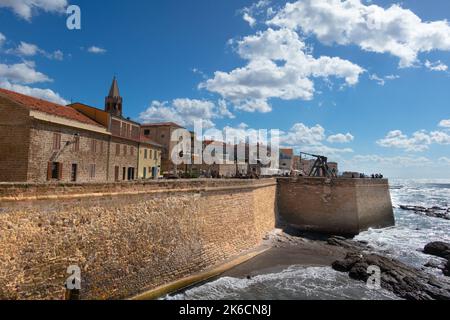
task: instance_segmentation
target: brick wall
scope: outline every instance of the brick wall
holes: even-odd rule
[[[69,265],[79,265],[82,270],[82,299],[124,298],[209,268],[258,245],[265,234],[275,228],[275,180],[213,180],[146,182],[107,184],[70,184],[48,185],[24,184],[0,184],[0,299],[61,299],[64,294],[63,284],[67,276],[65,271]]]
[[[135,180],[138,176],[138,160],[139,144],[130,140],[122,139],[117,137],[113,137],[111,141],[110,151],[110,160],[109,177],[108,181],[115,181],[115,167],[118,166],[119,168],[119,181],[123,181],[123,169],[125,168],[126,175],[125,180],[128,180],[128,168],[135,168]],[[116,151],[116,149],[118,144],[120,152],[118,156]],[[124,149],[126,146],[126,155]],[[133,148],[133,153],[131,152],[131,148]]]
[[[35,120],[31,125],[30,146],[28,172],[28,180],[36,182],[47,182],[48,162],[55,162],[62,163],[62,177],[61,181],[71,181],[72,164],[77,164],[77,182],[94,182],[105,181],[107,174],[107,163],[109,136],[97,133]],[[60,150],[54,150],[54,133],[61,135],[61,145]],[[74,149],[75,134],[79,134],[79,147],[78,151]],[[95,165],[95,175],[91,177],[92,165]],[[93,140],[96,143],[95,152],[93,148]]]
[[[0,107],[1,111],[0,124],[0,181],[27,181],[27,169],[28,165],[27,161],[30,137],[29,124],[29,111],[12,103],[8,100],[0,97]]]

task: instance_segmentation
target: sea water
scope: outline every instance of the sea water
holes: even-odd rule
[[[165,299],[192,300],[205,299],[214,300],[229,299],[233,300],[246,299],[257,299],[266,300],[270,299],[307,300],[330,299],[334,300],[355,299],[375,300],[384,299],[397,299],[395,295],[385,290],[371,290],[363,283],[350,279],[347,274],[337,272],[328,267],[306,267],[293,265],[280,272],[276,273],[259,275],[251,279],[244,279],[225,277],[219,279],[191,289]],[[443,207],[450,207],[450,181],[440,180],[392,180],[391,185],[391,194],[393,202],[397,226],[381,230],[370,230],[359,235],[356,240],[366,241],[377,251],[385,255],[390,256],[416,268],[421,269],[438,277],[444,277],[439,269],[423,268],[427,262],[443,262],[440,259],[423,254],[422,250],[427,243],[434,241],[450,242],[450,221],[416,214],[412,212],[399,209],[399,205],[408,205],[430,207],[436,206]]]

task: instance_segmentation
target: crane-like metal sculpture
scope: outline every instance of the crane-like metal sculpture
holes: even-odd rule
[[[317,158],[316,159],[308,175],[308,176],[313,177],[322,177],[335,178],[337,177],[337,173],[333,170],[330,169],[328,165],[328,158],[324,156],[311,154],[303,152],[300,152],[300,158],[301,160],[301,155],[311,156],[312,157]]]

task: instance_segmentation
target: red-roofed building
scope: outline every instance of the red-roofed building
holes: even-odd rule
[[[105,111],[79,103],[67,107],[0,88],[0,181],[11,182],[96,182],[133,180],[147,177],[142,166],[142,176],[138,173],[140,166],[140,152],[152,154],[152,163],[144,170],[154,172],[159,170],[162,147],[146,138],[141,141],[140,124],[123,117],[122,100],[120,96],[117,82],[114,78],[109,94],[105,100]]]
[[[92,181],[97,182],[107,180],[107,149],[110,138],[110,134],[105,127],[75,109],[6,90],[0,88],[0,181],[17,182],[24,182],[28,181],[39,182],[51,181],[78,182]]]

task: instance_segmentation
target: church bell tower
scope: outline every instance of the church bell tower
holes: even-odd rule
[[[113,80],[109,93],[109,94],[105,99],[105,111],[115,116],[122,117],[122,98],[120,94],[116,77],[114,77]]]

